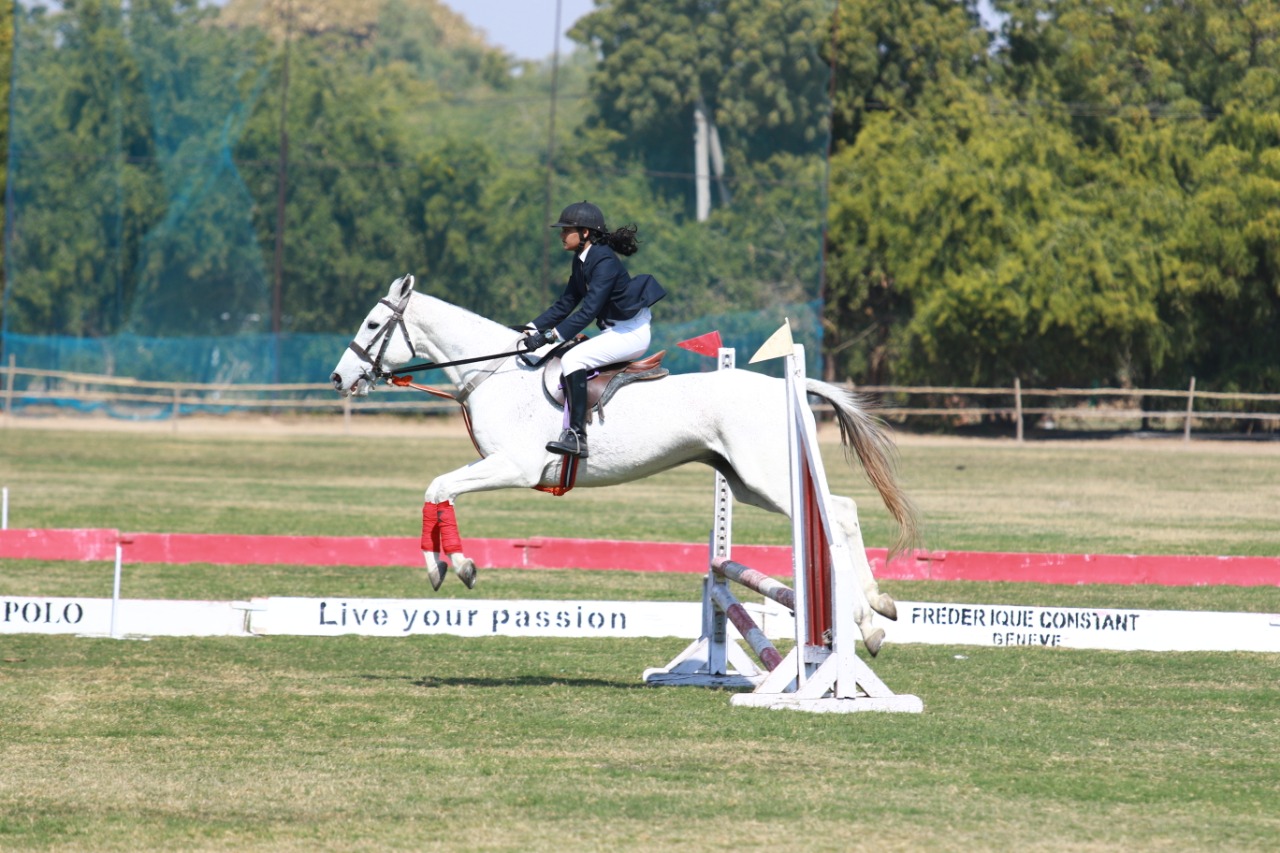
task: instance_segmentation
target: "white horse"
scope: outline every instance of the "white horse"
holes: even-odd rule
[[[545,397],[540,368],[533,368],[513,354],[523,337],[513,329],[416,290],[413,275],[394,280],[386,297],[374,307],[331,376],[335,389],[345,395],[365,396],[391,370],[419,357],[442,363],[492,354],[509,353],[443,369],[469,411],[474,440],[483,459],[435,478],[424,493],[427,503],[446,504],[469,492],[555,485],[564,458],[544,448],[561,430],[561,412]],[[725,476],[737,501],[789,516],[791,504],[785,402],[782,380],[743,370],[722,370],[632,383],[610,400],[607,418],[591,427],[591,455],[580,461],[576,486],[599,487],[634,481],[693,461],[707,464]],[[857,396],[831,384],[808,379],[807,391],[832,403],[847,451],[852,450],[900,528],[894,552],[914,545],[918,534],[913,506],[894,479],[895,448],[878,420],[866,412]],[[890,618],[897,618],[893,599],[879,590],[866,556],[854,500],[833,495],[833,521],[845,537],[870,608]],[[854,613],[869,652],[877,653],[884,631],[873,628],[870,612]],[[475,564],[460,552],[446,555],[468,587],[474,582]],[[432,582],[437,588],[447,567],[434,552],[424,554]]]

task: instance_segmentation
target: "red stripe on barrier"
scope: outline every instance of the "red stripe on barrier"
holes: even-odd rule
[[[47,560],[113,560],[117,540],[126,541],[124,558],[133,563],[279,564],[284,565],[421,566],[420,537],[324,537],[200,534],[121,534],[111,529],[20,530],[0,530],[0,558]],[[1237,557],[1001,553],[948,551],[931,553],[930,558],[898,558],[885,567],[885,549],[868,549],[868,555],[877,578],[908,580],[1018,581],[1059,584],[1107,584],[1280,586],[1280,557]],[[545,569],[567,568],[696,573],[707,572],[706,544],[533,538],[529,539],[464,539],[465,553],[483,567]],[[771,576],[791,576],[790,546],[734,546],[733,559]]]
[[[868,553],[874,573],[879,579],[1003,581],[1061,584],[1135,584],[1181,586],[1211,585],[1280,586],[1280,557],[1053,554],[1030,554],[979,552],[933,552],[927,558],[899,558],[884,566],[884,549],[869,549]]]
[[[135,533],[125,556],[130,562],[179,564],[204,563],[231,565],[260,564],[309,565],[400,566],[418,565],[423,563],[419,537],[391,538],[363,537],[324,537],[198,534],[155,534]]]
[[[116,546],[119,539],[118,531],[111,529],[63,529],[51,530],[29,529],[0,530],[0,557],[19,559],[80,561],[103,560],[114,560]]]

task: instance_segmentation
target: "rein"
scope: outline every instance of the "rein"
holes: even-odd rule
[[[489,355],[479,356],[438,363],[432,362],[397,368],[383,374],[390,377],[396,377],[411,373],[433,369],[474,363],[512,356],[526,354],[528,350],[518,349],[517,350]]]
[[[513,356],[518,356],[529,368],[538,368],[548,361],[563,354],[577,339],[571,342],[562,342],[540,358],[531,358],[531,350],[517,348],[516,350],[488,355],[472,357],[444,362],[431,362],[403,367],[392,370],[383,375],[390,377],[399,377],[406,374],[439,368],[468,364]]]
[[[452,400],[459,404],[470,441],[481,458],[485,457],[476,440],[469,410],[464,401],[474,386],[463,388],[459,394],[412,382],[409,374],[428,370],[489,361],[516,356],[529,368],[538,368],[551,359],[559,356],[578,341],[563,342],[540,358],[531,357],[530,350],[519,348],[512,351],[442,362],[431,362],[388,370],[383,370],[382,361],[395,329],[400,329],[412,353],[414,346],[403,317],[408,301],[408,297],[398,305],[384,298],[378,301],[392,311],[392,317],[375,334],[366,348],[353,341],[347,346],[372,368],[375,379],[382,379],[395,386],[413,388],[440,398]],[[571,490],[576,482],[578,459],[566,457],[561,467],[560,484],[551,486],[535,485],[533,489],[560,496]],[[378,347],[376,355],[370,355],[375,346]]]
[[[404,318],[408,301],[407,297],[397,305],[385,297],[378,302],[392,311],[390,319],[378,329],[367,346],[362,346],[353,340],[348,344],[348,348],[370,367],[375,378],[390,381],[407,374],[428,370],[488,361],[519,355],[527,366],[536,368],[563,350],[559,347],[537,360],[529,358],[529,350],[520,348],[510,351],[443,362],[430,362],[387,370],[383,369],[382,362],[395,330],[399,329],[412,353],[415,349]],[[377,346],[376,356],[370,353]]]

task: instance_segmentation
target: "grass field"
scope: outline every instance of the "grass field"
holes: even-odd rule
[[[639,673],[679,652],[681,640],[178,638],[142,642],[12,635],[0,637],[0,849],[849,850],[1275,849],[1280,820],[1280,654],[1122,653],[1062,649],[888,646],[874,666],[891,687],[923,697],[925,714],[828,716],[731,708],[725,692],[641,686]],[[0,430],[0,484],[11,488],[11,527],[104,527],[161,532],[416,535],[422,491],[432,475],[474,457],[463,433],[406,424],[374,430],[358,423],[355,436],[259,425],[252,429]],[[903,439],[901,472],[926,521],[928,545],[937,549],[1280,555],[1280,445],[1112,441],[1015,445],[1009,442]],[[524,492],[469,496],[458,505],[463,537],[544,535],[704,542],[710,513],[710,474],[694,468],[626,487],[554,498]],[[421,570],[289,567],[136,566],[125,575],[129,597],[230,599],[258,595],[427,597]],[[884,587],[901,599],[1280,612],[1280,589],[889,582]],[[473,594],[452,581],[441,592],[456,596],[694,600],[696,576],[487,569]],[[0,569],[0,595],[108,595],[111,571],[102,565],[8,561]],[[830,447],[833,488],[858,499],[869,545],[883,545],[892,533],[884,510]],[[785,521],[743,509],[736,513],[736,542],[785,543]]]

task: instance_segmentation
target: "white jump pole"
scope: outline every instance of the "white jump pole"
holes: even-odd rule
[[[724,609],[716,604],[717,597],[724,601],[729,592],[726,579],[710,569],[703,580],[701,635],[666,666],[646,669],[642,677],[647,684],[668,686],[703,686],[725,688],[755,687],[767,674],[729,635],[729,620]],[[732,495],[727,480],[716,472],[715,481],[713,526],[710,534],[709,561],[730,558],[732,545]],[[717,351],[718,369],[733,369],[735,365],[735,349],[722,347]]]

